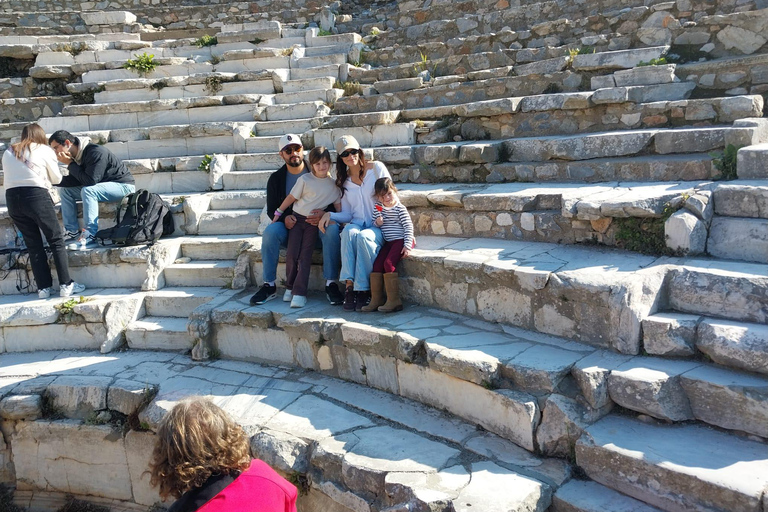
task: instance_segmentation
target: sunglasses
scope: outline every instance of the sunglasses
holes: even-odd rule
[[[302,146],[295,145],[285,147],[282,151],[285,153],[288,154],[298,153],[302,151]]]
[[[339,155],[341,158],[345,158],[351,155],[357,155],[361,151],[357,149],[350,149],[343,152]]]

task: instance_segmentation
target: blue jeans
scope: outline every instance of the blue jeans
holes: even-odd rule
[[[341,234],[342,253],[341,258],[342,264],[340,281],[353,281],[355,291],[370,291],[370,277],[376,257],[383,243],[383,236],[379,228],[373,227],[364,229],[359,225],[351,223],[346,225]]]
[[[77,214],[76,202],[82,199],[83,207],[83,218],[84,228],[93,236],[98,230],[98,224],[99,202],[119,202],[127,195],[135,192],[135,185],[115,182],[103,182],[91,186],[71,187],[62,187],[58,188],[61,201],[61,212],[65,229],[69,232],[80,232]]]
[[[262,235],[262,256],[263,282],[275,282],[280,248],[287,247],[288,230],[283,222],[274,222],[267,227]],[[339,227],[336,223],[327,225],[325,233],[319,232],[319,241],[322,245],[323,255],[323,277],[327,280],[337,280],[340,261],[340,248]]]

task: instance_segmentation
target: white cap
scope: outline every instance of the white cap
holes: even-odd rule
[[[335,145],[336,151],[339,155],[348,149],[360,149],[360,146],[357,140],[353,136],[349,135],[344,135],[336,140]]]
[[[286,146],[293,145],[298,145],[303,147],[302,141],[298,135],[294,134],[285,134],[280,138],[279,143],[279,151],[282,151]]]

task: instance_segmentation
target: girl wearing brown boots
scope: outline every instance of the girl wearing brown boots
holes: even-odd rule
[[[414,231],[412,221],[406,208],[399,200],[396,187],[390,178],[380,178],[375,182],[374,189],[376,200],[373,219],[374,225],[380,228],[385,241],[373,265],[373,271],[370,275],[371,291],[371,300],[368,306],[362,308],[363,312],[379,311],[384,312],[400,311],[403,307],[400,299],[398,276],[396,269],[398,262],[409,255],[415,244]],[[382,299],[386,292],[386,302]]]

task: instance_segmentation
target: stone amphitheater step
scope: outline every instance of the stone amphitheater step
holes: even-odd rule
[[[715,202],[715,214],[720,216],[757,218],[768,219],[768,180],[740,180],[719,184],[713,191],[713,198]]]
[[[737,173],[740,179],[768,179],[768,143],[761,143],[763,144],[748,145],[739,149],[737,153]]]
[[[574,480],[568,482],[558,489],[553,497],[551,512],[661,512],[661,510],[622,494],[592,481]]]
[[[144,299],[144,305],[148,316],[141,319],[148,322],[148,317],[171,317],[180,318],[186,320],[198,306],[205,304],[221,293],[220,288],[208,288],[204,287],[198,288],[184,287],[186,288],[164,288],[159,290],[147,292]],[[184,329],[186,332],[186,325]]]
[[[766,482],[766,470],[765,447],[763,443],[744,439],[698,426],[658,426],[612,415],[587,428],[586,433],[576,444],[576,461],[593,480],[643,501],[667,510],[724,510],[759,511]],[[625,478],[630,473],[637,478]]]
[[[226,190],[228,191],[215,192],[211,193],[210,210],[255,209],[263,208],[266,204],[266,190]]]
[[[763,53],[752,55],[727,57],[700,62],[687,63],[677,66],[676,73],[682,80],[695,82],[700,90],[723,90],[730,94],[740,94],[746,89],[752,94],[761,94],[768,90],[765,81],[764,73],[765,67],[768,62],[768,55]]]
[[[254,238],[240,235],[217,235],[215,236],[189,236],[184,238],[181,242],[181,248],[183,256],[196,260],[235,260],[244,248],[248,247],[254,243]]]
[[[210,210],[200,215],[200,219],[198,225],[198,234],[203,235],[236,234],[252,234],[256,233],[260,224],[260,220],[261,208],[257,209],[222,209]]]
[[[267,182],[272,171],[233,171],[223,175],[223,184],[225,189],[230,191],[245,190],[257,190],[266,189]]]
[[[11,411],[18,400],[29,405],[12,437],[15,460],[34,460],[33,445],[57,454],[56,461],[96,451],[115,468],[108,478],[103,471],[71,472],[59,489],[75,493],[86,487],[94,494],[138,502],[147,507],[158,501],[158,492],[139,476],[151,457],[154,433],[134,431],[115,439],[110,425],[85,425],[80,422],[90,411],[108,409],[127,415],[136,415],[151,431],[176,402],[191,396],[209,396],[243,426],[259,430],[250,440],[255,455],[286,475],[295,472],[317,475],[309,480],[309,494],[299,497],[299,507],[314,510],[359,510],[371,506],[423,510],[448,506],[459,512],[472,510],[543,511],[549,507],[553,491],[570,477],[569,467],[561,461],[536,457],[493,435],[476,431],[474,426],[429,407],[338,380],[294,370],[285,371],[249,363],[221,361],[194,364],[175,354],[133,350],[109,358],[97,353],[55,352],[3,356],[4,410]],[[40,394],[48,392],[58,409],[70,420],[40,419]],[[42,479],[56,482],[68,466],[55,462],[45,467]],[[19,463],[17,475],[34,483],[33,468]],[[147,406],[140,402],[147,395],[154,398]],[[277,446],[290,447],[290,457]],[[77,399],[87,392],[88,401]],[[467,465],[457,463],[463,460],[473,460]]]
[[[768,263],[768,219],[758,218],[717,217],[712,221],[707,242],[708,252],[714,256],[719,258],[749,261],[760,263]]]
[[[675,311],[731,320],[764,324],[768,324],[768,268],[765,264],[689,259],[682,265],[672,270],[669,283],[669,305]]]
[[[179,352],[185,352],[191,349],[192,339],[187,331],[187,318],[155,317],[147,316],[131,323],[125,330],[127,344],[130,349],[145,350],[161,350]]]
[[[444,42],[461,47],[461,39],[483,38],[492,33],[498,33],[504,48],[511,43],[519,45],[526,44],[531,47],[539,47],[543,44],[558,45],[572,43],[589,45],[581,41],[588,37],[611,33],[624,33],[621,43],[625,48],[653,44],[667,44],[674,40],[698,40],[705,44],[710,39],[695,35],[701,31],[682,24],[693,19],[691,11],[678,11],[673,4],[664,4],[658,9],[641,6],[586,15],[580,12],[550,20],[536,8],[548,4],[545,11],[551,11],[555,1],[530,5],[517,6],[489,14],[469,14],[465,11],[458,12],[450,19],[427,21],[409,19],[407,25],[378,33],[373,43],[380,47],[419,45],[426,49],[432,43]],[[721,29],[730,26],[742,27],[747,18],[721,3],[718,7],[724,15],[709,16],[698,14],[695,22],[716,25]],[[625,24],[631,20],[633,28],[639,26],[644,30],[638,34],[628,35]],[[661,28],[657,20],[663,18],[675,21]],[[371,27],[358,28],[363,33],[368,33]],[[744,6],[750,10],[755,9],[754,3]],[[589,26],[589,31],[585,33],[584,26]],[[710,14],[714,10],[710,3]],[[510,28],[520,31],[514,33]],[[378,28],[383,28],[380,22]]]
[[[195,260],[188,263],[174,263],[165,267],[164,273],[167,286],[176,287],[230,287],[234,276],[234,262],[230,261],[216,260]]]

